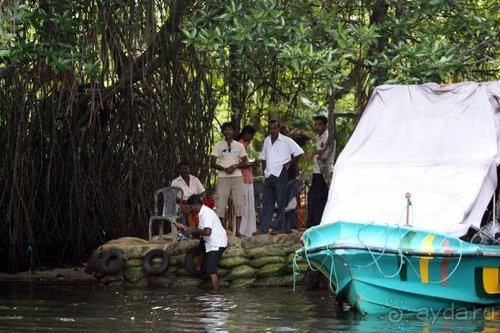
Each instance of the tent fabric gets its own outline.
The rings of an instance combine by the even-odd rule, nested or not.
[[[457,236],[465,235],[471,225],[478,226],[497,185],[497,167],[500,161],[500,111],[497,98],[500,94],[500,81],[485,83],[468,82],[441,86],[434,83],[407,86],[395,85],[384,85],[376,88],[355,131],[334,166],[332,182],[321,225],[339,221],[368,222],[382,224],[406,224],[406,192],[410,193],[412,203],[409,218],[414,228],[442,232]]]

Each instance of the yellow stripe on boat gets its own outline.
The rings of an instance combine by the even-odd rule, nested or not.
[[[483,283],[484,289],[487,294],[500,294],[500,268],[496,267],[487,267],[483,268]]]
[[[425,284],[429,283],[429,260],[433,259],[431,258],[433,257],[421,257],[420,261],[419,262],[420,270],[421,282]],[[422,252],[429,252],[429,253],[434,251],[434,246],[433,248],[432,244],[436,236],[434,235],[427,235],[424,239],[422,243]]]

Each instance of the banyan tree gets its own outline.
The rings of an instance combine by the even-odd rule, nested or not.
[[[207,161],[220,121],[232,120],[237,128],[250,122],[260,130],[256,141],[262,140],[266,119],[274,117],[304,130],[310,129],[311,115],[321,112],[330,115],[332,136],[338,144],[336,154],[351,131],[374,86],[385,83],[449,82],[498,79],[498,1],[436,1],[344,0],[340,1],[232,0],[136,0],[40,0],[34,1],[0,0],[0,270],[17,271],[51,263],[81,262],[94,249],[107,240],[123,236],[146,237],[154,190],[168,184],[175,175],[175,166],[182,160],[190,161],[193,171],[208,186],[213,179]]]

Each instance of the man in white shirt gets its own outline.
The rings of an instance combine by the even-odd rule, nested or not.
[[[198,214],[199,218],[199,224],[197,228],[193,228],[177,223],[177,227],[184,230],[188,235],[201,236],[200,246],[204,248],[205,254],[207,258],[206,265],[206,272],[210,277],[213,289],[218,290],[219,285],[218,280],[217,269],[223,253],[226,248],[228,243],[227,234],[223,227],[219,218],[213,210],[203,204],[203,200],[200,196],[195,194],[189,197],[187,202],[190,206],[192,211]]]
[[[277,215],[271,230],[271,234],[275,234],[281,231],[283,225],[284,213],[284,209],[286,205],[286,187],[288,180],[287,171],[291,163],[295,162],[304,152],[297,143],[287,136],[280,134],[280,123],[276,120],[270,120],[268,123],[268,128],[270,135],[265,138],[261,159],[265,177],[263,199],[262,213],[259,228],[253,235],[268,233],[271,224],[274,207],[276,202],[277,210]]]
[[[320,169],[319,160],[323,158],[323,154],[325,150],[328,138],[328,132],[327,127],[328,121],[327,117],[320,115],[313,117],[316,136],[316,148],[313,153],[315,157],[313,160],[314,165],[312,182],[308,194],[308,203],[307,226],[308,228],[314,226],[319,225],[328,197],[328,186]],[[329,170],[331,173],[332,167],[330,164]]]
[[[228,122],[221,125],[221,129],[225,140],[219,142],[214,145],[210,158],[210,166],[218,170],[217,189],[216,213],[223,222],[230,195],[232,197],[236,218],[236,226],[235,235],[238,237],[244,237],[240,232],[241,221],[244,208],[244,201],[243,178],[240,168],[248,166],[248,160],[246,151],[243,145],[233,139],[234,133],[234,128],[232,124]]]
[[[191,195],[196,194],[203,196],[205,192],[205,188],[204,187],[196,176],[190,174],[190,165],[186,162],[180,162],[178,165],[178,170],[179,176],[171,182],[171,186],[175,186],[181,188],[183,191],[183,197],[182,199],[185,203]]]

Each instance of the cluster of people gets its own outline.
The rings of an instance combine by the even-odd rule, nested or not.
[[[213,212],[213,201],[202,198],[206,191],[199,179],[190,174],[190,169],[187,163],[179,163],[179,177],[172,181],[171,186],[180,187],[183,191],[181,210],[185,219],[184,223],[179,223],[175,225],[189,235],[202,237],[200,244],[207,256],[206,271],[209,275],[214,289],[218,288],[217,266],[227,245],[227,234],[223,227],[223,221],[231,198],[235,215],[235,236],[240,238],[269,233],[274,234],[283,232],[287,194],[286,189],[290,167],[294,166],[304,153],[303,149],[291,138],[280,133],[280,123],[276,120],[269,120],[268,125],[269,134],[265,139],[260,159],[264,176],[264,182],[261,217],[258,229],[256,223],[256,215],[254,203],[253,168],[259,161],[249,161],[247,150],[257,130],[251,125],[244,126],[241,133],[235,136],[233,123],[223,123],[221,129],[224,139],[214,145],[210,158],[210,166],[218,171],[216,189],[217,201]],[[317,137],[316,148],[313,152],[315,156],[313,179],[308,195],[308,227],[319,225],[328,194],[328,187],[320,169],[319,160],[324,160],[324,153],[328,136],[327,125],[328,119],[324,116],[315,116],[314,120]]]

